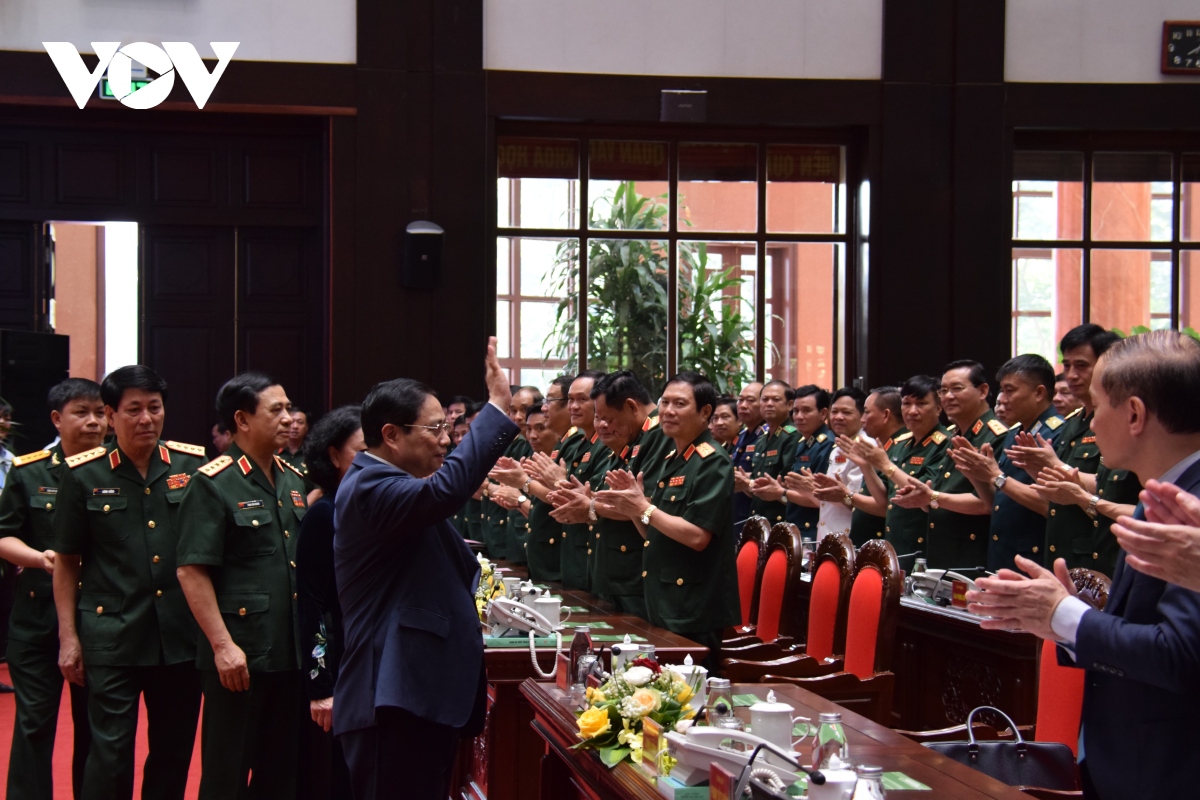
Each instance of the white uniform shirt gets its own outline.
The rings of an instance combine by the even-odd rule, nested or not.
[[[833,502],[821,501],[819,505],[819,517],[817,539],[818,543],[827,533],[849,533],[852,519],[852,509],[847,507],[842,501]],[[831,452],[826,473],[842,482],[850,493],[857,493],[861,488],[863,481],[861,469],[842,453],[836,444]],[[874,440],[861,431],[858,438],[874,444]]]

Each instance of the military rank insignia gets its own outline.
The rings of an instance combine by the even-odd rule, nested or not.
[[[299,491],[293,490],[290,493],[294,508],[295,507],[303,508],[305,505],[303,495]]]
[[[239,509],[249,509],[264,508],[265,506],[264,502],[260,499],[248,501],[242,501],[237,504]]]
[[[185,488],[188,484],[190,476],[184,472],[180,474],[170,475],[167,478],[167,486],[168,490],[175,490]]]
[[[972,429],[972,434],[978,434],[982,430],[983,424],[982,420],[977,420]]]
[[[716,451],[711,445],[706,442],[702,442],[700,445],[696,446],[696,452],[703,458],[711,454]]]
[[[668,484],[671,487],[679,487],[684,485],[685,476],[679,475],[670,478]]]

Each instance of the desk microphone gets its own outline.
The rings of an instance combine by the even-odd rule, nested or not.
[[[960,574],[966,571],[979,572],[986,572],[986,566],[972,566],[974,567],[952,568],[945,569],[936,581],[929,598],[935,605],[945,607],[951,605],[953,601],[943,598],[937,598],[937,591],[947,574],[951,572],[959,573],[964,579],[966,576]]]
[[[898,562],[902,559],[918,556],[923,554],[923,551],[919,550],[908,554],[900,555],[896,557]]]
[[[748,786],[753,773],[758,772],[754,767],[755,760],[764,748],[768,750],[792,766],[797,770],[807,775],[810,783],[814,785],[824,785],[826,781],[824,774],[818,769],[809,770],[804,767],[788,753],[771,743],[764,741],[755,748],[740,775],[737,783],[736,790],[730,794],[730,798],[741,798]]]

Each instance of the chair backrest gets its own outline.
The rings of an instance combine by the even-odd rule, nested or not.
[[[806,653],[814,658],[821,659],[844,652],[845,640],[846,614],[855,562],[855,550],[847,535],[840,534],[827,534],[818,546],[814,561],[814,568],[810,598],[806,642]]]
[[[1111,579],[1102,573],[1084,568],[1075,568],[1068,571],[1080,598],[1098,610],[1102,611],[1106,605],[1111,587]]]
[[[855,564],[856,570],[848,608],[844,671],[863,679],[889,668],[900,603],[900,571],[893,545],[878,539],[865,543],[858,551]]]
[[[756,620],[756,635],[762,642],[774,642],[781,634],[794,635],[794,596],[802,565],[802,553],[801,536],[795,525],[788,523],[778,523],[772,529],[767,543],[765,563],[763,568]]]
[[[752,516],[744,524],[738,539],[736,565],[737,569],[740,606],[743,625],[749,625],[755,620],[763,569],[765,563],[766,545],[770,532],[770,525],[764,517]]]
[[[1086,671],[1059,665],[1057,658],[1057,646],[1045,641],[1042,645],[1039,669],[1038,702],[1036,715],[1035,740],[1043,742],[1059,742],[1065,744],[1076,754],[1078,744]]]

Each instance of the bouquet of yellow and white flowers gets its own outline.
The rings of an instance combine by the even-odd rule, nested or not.
[[[490,600],[497,596],[503,596],[505,591],[502,581],[496,576],[494,568],[490,561],[481,555],[476,555],[481,569],[480,579],[475,594],[475,604],[481,621],[486,621],[487,606]]]
[[[641,761],[643,719],[649,718],[660,724],[665,732],[675,730],[683,731],[690,726],[697,712],[689,704],[698,687],[699,673],[691,684],[678,673],[647,658],[639,658],[630,662],[622,672],[613,675],[598,689],[588,687],[587,692],[588,707],[578,715],[580,742],[574,747],[595,749],[606,766],[614,767],[627,757],[636,763]]]

